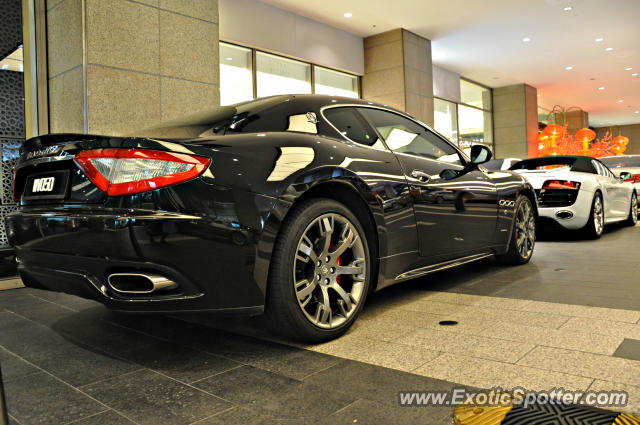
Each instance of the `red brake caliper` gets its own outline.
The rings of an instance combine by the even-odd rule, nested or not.
[[[339,256],[336,261],[337,265],[340,266],[341,264],[341,260]],[[341,276],[339,274],[336,278],[337,283],[340,283]],[[334,248],[335,244],[331,244],[329,248],[332,249]]]

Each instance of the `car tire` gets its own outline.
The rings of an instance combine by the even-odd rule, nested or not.
[[[514,208],[515,212],[512,230],[510,237],[508,251],[504,254],[495,256],[501,264],[519,265],[528,263],[532,256],[535,245],[537,224],[532,202],[526,195],[520,195],[517,199]]]
[[[370,250],[364,228],[356,216],[343,204],[327,198],[314,198],[302,202],[291,211],[283,223],[274,248],[270,269],[265,313],[273,329],[288,338],[307,343],[317,343],[334,339],[345,333],[357,318],[364,304],[370,285],[372,269]]]
[[[582,229],[586,237],[592,239],[599,239],[602,235],[604,231],[604,205],[602,196],[600,192],[596,192],[593,199],[589,217],[587,224]]]
[[[635,191],[634,191],[631,198],[630,209],[628,218],[625,220],[624,224],[628,226],[635,226],[638,220],[638,206],[637,195]]]

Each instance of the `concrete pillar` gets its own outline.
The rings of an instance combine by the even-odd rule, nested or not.
[[[538,156],[538,139],[537,89],[525,83],[493,89],[494,153],[495,158],[519,157],[518,158],[534,157]]]
[[[385,104],[407,112],[429,125],[433,126],[433,86],[431,48],[430,40],[423,38],[403,29],[398,29],[368,37],[364,39],[365,55],[365,74],[362,79],[362,94],[365,99]]]
[[[116,135],[219,105],[218,12],[218,0],[142,0],[135,2],[124,0],[47,0],[47,28],[50,128],[50,132],[78,132]]]

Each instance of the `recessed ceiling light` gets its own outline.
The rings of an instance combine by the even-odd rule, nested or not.
[[[632,73],[631,76],[636,77],[639,75],[637,72],[636,73]]]
[[[602,86],[597,89],[599,90],[605,90],[605,88],[606,87]]]
[[[522,42],[530,42],[531,40],[531,38],[529,37],[524,37],[522,40]]]
[[[568,66],[564,68],[566,69],[564,70],[568,70],[568,71],[573,69],[573,66]]]
[[[604,50],[608,51],[612,51],[614,49],[612,47],[608,47]]]
[[[347,12],[342,15],[346,18],[350,18],[354,15],[350,12]]]
[[[234,59],[231,57],[226,57],[225,59],[228,61],[232,61]]]
[[[624,101],[625,100],[622,99],[618,100],[618,103],[623,103]]]
[[[639,114],[640,112],[640,110],[638,110],[634,111],[635,114]]]
[[[600,37],[598,38],[597,39],[596,37],[595,42],[600,42],[604,41],[604,38]]]
[[[625,71],[629,71],[633,69],[632,67],[629,67],[625,68]]]
[[[563,10],[566,11],[570,11],[574,8],[570,6],[567,6],[566,8],[565,6]]]

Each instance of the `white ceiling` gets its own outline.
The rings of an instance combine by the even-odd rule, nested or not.
[[[632,73],[640,72],[640,0],[343,0],[324,0],[320,3],[295,0],[262,0],[268,3],[340,28],[364,37],[401,27],[432,40],[433,63],[491,87],[497,87],[524,82],[538,88],[540,106],[550,108],[555,104],[580,107],[589,112],[591,126],[640,123],[640,98],[640,77],[632,77]],[[343,16],[346,11],[354,15],[348,19]],[[529,43],[521,42],[524,37],[532,38]],[[569,12],[562,10],[568,6],[574,8]],[[594,40],[600,37],[605,38],[601,43]],[[564,69],[568,66],[574,67],[570,72]],[[604,49],[608,47],[614,48],[609,53]]]

